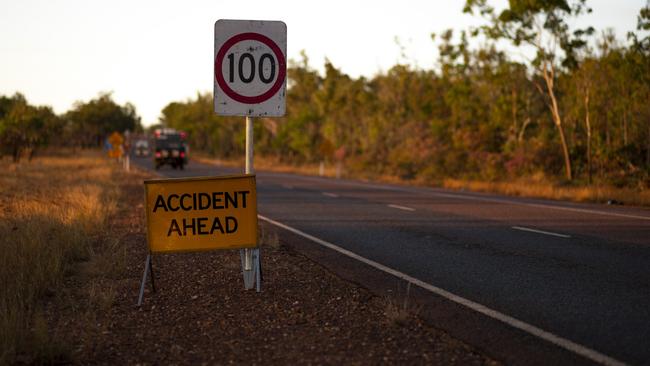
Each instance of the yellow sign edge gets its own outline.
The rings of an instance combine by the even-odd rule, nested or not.
[[[145,223],[148,223],[148,208],[147,204],[148,190],[148,183],[178,183],[192,181],[201,181],[219,179],[246,178],[251,177],[256,181],[256,174],[239,174],[237,175],[213,176],[185,177],[177,178],[163,178],[145,179],[144,182],[145,187],[144,194],[145,207],[144,214]],[[255,227],[255,233],[256,243],[249,247],[245,246],[240,246],[232,248],[206,248],[202,249],[176,250],[152,251],[151,248],[149,239],[150,235],[150,226],[147,224],[146,236],[148,253],[152,254],[181,253],[203,252],[225,250],[250,249],[260,248],[259,237],[259,220],[258,223]],[[257,216],[258,214],[256,208],[256,220],[258,220]]]
[[[214,176],[205,176],[191,177],[169,178],[161,178],[145,179],[144,182],[145,186],[152,183],[170,183],[189,182],[194,181],[217,180],[237,178],[244,178],[251,177],[256,178],[256,174],[234,174],[236,175]]]
[[[189,249],[184,249],[162,250],[152,251],[149,248],[149,252],[153,254],[179,253],[191,253],[204,252],[217,251],[228,250],[251,249],[256,249],[260,247],[259,244],[257,244],[250,246],[238,246],[231,248],[211,248]],[[256,233],[257,235],[257,228]]]

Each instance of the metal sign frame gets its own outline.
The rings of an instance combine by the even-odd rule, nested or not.
[[[151,280],[152,292],[156,292],[154,281],[153,264],[153,254],[160,253],[189,252],[219,250],[229,250],[241,248],[247,248],[239,251],[242,263],[244,282],[246,290],[255,287],[257,292],[261,292],[262,271],[258,238],[257,203],[255,178],[255,174],[245,174],[243,175],[237,175],[206,177],[175,178],[159,179],[149,179],[144,181],[145,187],[144,200],[145,198],[145,220],[147,224],[147,230],[146,234],[147,238],[148,251],[144,266],[143,276],[141,282],[138,300],[138,307],[143,303],[145,286],[148,276]],[[254,210],[254,242],[254,246],[245,243],[240,246],[201,248],[152,250],[151,243],[152,239],[150,215],[149,193],[149,185],[159,183],[163,183],[172,185],[176,183],[185,183],[227,180],[239,179],[237,178],[251,178],[253,185],[253,191],[251,195],[254,199],[250,209]]]

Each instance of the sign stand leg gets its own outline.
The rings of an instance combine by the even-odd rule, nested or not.
[[[249,253],[252,254],[252,251],[249,249],[241,249],[240,253],[242,268],[242,272],[243,276],[245,289],[250,289],[254,287],[254,275],[255,273],[253,264],[253,260],[252,256],[248,257]],[[247,264],[250,265],[247,270]],[[248,258],[249,262],[246,263]]]
[[[261,292],[261,281],[262,277],[261,272],[261,253],[259,248],[255,249],[254,248],[255,268],[256,293],[257,292]]]
[[[143,300],[144,294],[145,285],[148,274],[149,271],[152,270],[151,259],[151,254],[149,253],[146,258],[145,263],[145,267],[144,271],[140,288],[139,296],[137,306],[141,306]],[[153,273],[152,271],[151,278],[152,287],[154,291],[155,293],[155,289],[153,277]]]
[[[156,289],[154,279],[155,278],[153,270],[153,257],[150,257],[149,261],[149,269],[151,282],[152,292],[155,293],[156,293]],[[150,256],[150,254],[148,255]]]
[[[261,256],[261,249],[258,248],[259,252],[260,251],[258,259],[259,265],[258,264],[259,270],[259,277],[260,283],[264,280],[263,275],[262,265]]]
[[[257,292],[261,292],[262,273],[261,270],[261,257],[259,248],[255,248],[253,249],[248,249],[240,250],[240,255],[242,264],[245,289],[249,290],[250,289],[255,288]],[[251,266],[249,271],[245,269],[246,261],[246,251],[252,255],[249,257]]]

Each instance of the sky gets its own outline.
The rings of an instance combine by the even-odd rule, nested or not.
[[[213,88],[214,22],[219,19],[283,20],[287,25],[287,59],[299,60],[301,49],[307,54],[312,67],[321,70],[326,58],[343,71],[353,77],[374,75],[387,70],[397,63],[407,63],[426,69],[435,67],[437,48],[430,35],[451,28],[459,30],[481,23],[481,19],[461,13],[464,0],[330,0],[326,1],[268,0],[155,1],[115,0],[0,0],[0,95],[11,95],[21,91],[32,104],[52,106],[57,113],[63,113],[72,107],[75,101],[88,101],[102,92],[111,92],[116,103],[134,103],[145,125],[156,123],[162,108],[170,102],[186,100]],[[613,28],[620,39],[636,27],[636,15],[647,0],[593,0],[588,2],[594,12],[582,18],[578,24],[590,24],[598,30]],[[506,0],[492,0],[492,5],[503,6]]]

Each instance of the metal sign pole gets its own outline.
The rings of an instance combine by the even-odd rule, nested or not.
[[[267,21],[220,19],[214,24],[214,93],[214,111],[217,115],[232,116],[246,116],[246,174],[254,174],[253,161],[253,125],[252,116],[280,117],[285,115],[286,107],[287,64],[286,59],[287,35],[287,25],[280,21]],[[255,238],[256,248],[240,249],[245,289],[252,289],[257,281],[256,291],[260,291],[260,283],[263,277],[260,252],[259,238]],[[254,46],[247,46],[245,54],[238,46],[245,42],[253,42]],[[243,67],[246,62],[250,62],[249,76],[245,77]],[[236,79],[244,84],[235,83]]]
[[[246,151],[245,174],[253,174],[254,170],[253,163],[253,122],[251,117],[246,116]]]
[[[254,143],[253,138],[253,122],[251,117],[246,116],[246,149],[245,174],[251,174],[254,172],[253,161],[253,147]],[[252,271],[252,253],[250,249],[244,249],[244,271]],[[246,284],[246,289],[252,288],[252,282],[250,285]]]
[[[246,289],[252,289],[257,281],[258,282],[256,288],[259,293],[260,289],[260,285],[257,274],[260,270],[259,265],[260,258],[259,257],[259,249],[246,249],[240,251],[242,260],[244,284]],[[246,116],[246,151],[245,174],[254,174],[253,155],[254,138],[253,131],[253,122],[251,117]]]

